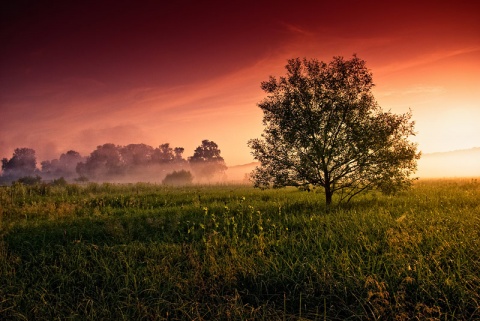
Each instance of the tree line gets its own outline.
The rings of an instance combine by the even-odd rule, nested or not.
[[[251,139],[248,143],[254,158],[260,163],[250,175],[255,187],[263,188],[293,186],[306,190],[320,188],[324,190],[326,204],[328,209],[335,194],[339,203],[348,202],[359,193],[376,190],[391,194],[411,186],[421,153],[409,138],[416,135],[411,112],[396,114],[382,109],[373,96],[373,74],[366,66],[366,62],[355,55],[347,61],[342,57],[335,57],[328,63],[314,59],[290,59],[285,67],[286,75],[278,77],[270,76],[269,80],[261,82],[261,88],[268,95],[257,105],[263,112],[264,130],[260,138]],[[70,178],[76,176],[80,180],[118,180],[129,175],[136,181],[150,181],[158,177],[165,177],[165,181],[192,180],[192,171],[197,180],[209,180],[225,171],[226,167],[217,145],[205,139],[188,159],[183,158],[184,148],[171,148],[168,143],[155,148],[142,144],[119,146],[108,144],[101,145],[85,159],[73,150],[61,155],[59,159],[41,163],[41,170],[36,169],[35,152],[30,149],[16,149],[12,159],[2,159],[2,180],[7,181],[36,174],[51,178],[60,176]]]
[[[17,181],[25,183],[36,183],[42,181],[54,181],[61,178],[65,181],[92,181],[96,182],[103,181],[117,181],[121,182],[136,181],[162,181],[173,184],[186,183],[191,182],[194,177],[198,181],[209,181],[225,175],[226,165],[217,144],[213,141],[203,140],[200,146],[195,149],[193,155],[185,159],[183,155],[185,149],[181,147],[171,147],[169,143],[165,143],[156,148],[145,144],[131,144],[124,146],[107,143],[99,146],[86,157],[73,150],[62,153],[58,159],[42,161],[38,169],[35,149],[28,148],[17,148],[10,159],[2,158],[2,174],[0,178],[0,183],[7,184]]]

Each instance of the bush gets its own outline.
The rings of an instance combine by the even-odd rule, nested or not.
[[[51,184],[51,185],[56,186],[66,186],[68,184],[64,177],[61,177],[57,179],[54,179],[52,183]]]
[[[18,179],[18,182],[23,184],[26,185],[35,185],[40,183],[41,181],[41,177],[37,175],[35,176],[26,176]]]
[[[190,171],[182,170],[178,171],[174,171],[171,173],[167,174],[165,178],[162,182],[165,185],[172,185],[176,186],[181,185],[187,185],[192,183],[193,179],[193,177]]]

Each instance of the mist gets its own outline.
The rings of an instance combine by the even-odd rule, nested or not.
[[[423,154],[418,163],[418,171],[416,175],[422,178],[437,178],[460,177],[480,177],[480,147],[446,152],[431,153]]]
[[[83,183],[87,182],[134,183],[140,182],[162,184],[168,175],[177,172],[184,171],[191,174],[194,179],[183,184],[250,184],[249,175],[260,164],[256,162],[228,167],[221,156],[221,151],[215,143],[205,140],[193,152],[192,156],[184,156],[185,150],[181,147],[172,147],[167,143],[154,147],[144,144],[115,145],[110,143],[100,145],[88,154],[82,155],[73,148],[52,159],[38,159],[35,149],[23,147],[14,149],[11,158],[3,158],[0,176],[0,184],[9,184],[22,178],[29,177],[31,182],[41,182],[50,183],[61,178],[70,183]],[[480,177],[480,147],[470,149],[447,152],[423,154],[418,163],[418,169],[415,176],[421,178]],[[213,153],[205,155],[208,145],[213,149]],[[182,185],[181,179],[176,185]]]
[[[168,142],[155,147],[144,144],[138,144],[118,145],[107,143],[100,145],[88,155],[82,155],[73,149],[61,154],[58,158],[43,160],[38,160],[34,149],[28,148],[17,148],[13,151],[12,158],[2,158],[2,170],[0,178],[0,184],[8,184],[28,177],[30,182],[54,182],[61,178],[70,183],[82,183],[87,182],[134,183],[141,182],[161,184],[169,174],[172,181],[172,175],[180,175],[173,180],[178,185],[182,185],[180,173],[188,173],[189,179],[183,184],[248,183],[248,172],[239,172],[238,168],[229,169],[226,165],[217,144],[208,140],[203,140],[201,145],[195,149],[192,156],[184,157],[184,147],[171,147]]]

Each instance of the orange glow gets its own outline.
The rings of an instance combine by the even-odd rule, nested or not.
[[[418,171],[417,176],[421,178],[450,177],[480,177],[480,148],[475,148],[473,149],[463,150],[441,153],[433,153],[424,155],[420,160],[418,164]]]
[[[480,11],[477,3],[455,3],[455,7],[433,1],[409,1],[398,4],[361,4],[355,1],[328,3],[305,1],[273,7],[261,4],[251,7],[219,2],[216,6],[168,4],[150,4],[143,7],[106,1],[96,5],[67,4],[53,8],[38,6],[27,8],[20,2],[1,9],[4,22],[0,40],[6,45],[0,56],[0,158],[10,157],[15,147],[28,147],[36,149],[38,161],[55,158],[71,148],[86,156],[98,145],[109,142],[117,144],[144,143],[155,146],[165,143],[185,147],[185,156],[190,156],[204,138],[217,143],[228,166],[246,164],[254,161],[246,142],[262,133],[262,113],[256,105],[264,96],[259,84],[271,75],[282,76],[287,59],[299,56],[327,61],[337,55],[349,57],[354,53],[366,61],[374,76],[375,95],[381,107],[400,114],[412,109],[418,135],[414,139],[424,153],[442,152],[480,147],[480,76]],[[429,173],[430,163],[424,162],[419,172]]]

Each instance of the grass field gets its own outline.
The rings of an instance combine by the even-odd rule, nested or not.
[[[194,186],[178,188],[144,184],[121,185],[101,184],[54,186],[42,185],[29,187],[18,184],[0,189],[0,320],[347,320],[480,320],[480,182],[474,179],[417,181],[412,189],[395,196],[384,196],[373,192],[359,197],[349,204],[326,212],[323,195],[315,192],[302,192],[292,188],[263,191],[244,186]]]

